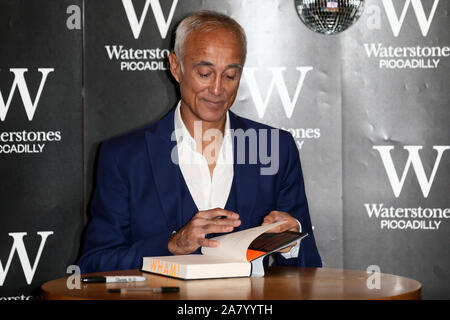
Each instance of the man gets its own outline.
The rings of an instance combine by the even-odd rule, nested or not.
[[[105,142],[101,149],[98,166],[97,186],[91,208],[92,219],[85,232],[83,253],[78,263],[83,273],[109,270],[141,268],[143,257],[198,253],[201,246],[217,246],[218,242],[208,239],[213,235],[231,232],[277,221],[286,220],[275,232],[290,230],[308,232],[309,236],[298,243],[275,254],[275,265],[321,266],[321,260],[316,247],[311,225],[298,152],[294,141],[290,134],[237,116],[229,110],[236,97],[246,55],[246,36],[240,25],[229,17],[210,11],[202,11],[185,18],[177,28],[174,52],[169,57],[171,73],[179,84],[181,96],[178,106],[162,119],[148,126]],[[276,168],[266,175],[267,161],[253,161],[255,144],[269,153],[276,163]],[[243,137],[248,138],[248,145],[236,142],[234,132],[244,133]],[[263,137],[269,130],[272,135]]]

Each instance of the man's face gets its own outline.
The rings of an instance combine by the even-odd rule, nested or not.
[[[227,110],[231,107],[236,97],[239,85],[244,59],[242,55],[241,44],[236,35],[224,29],[218,29],[207,32],[192,31],[185,42],[183,62],[185,72],[182,72],[180,62],[172,52],[170,59],[171,71],[180,86],[182,108],[186,107],[191,119],[212,122],[217,122],[223,120]]]

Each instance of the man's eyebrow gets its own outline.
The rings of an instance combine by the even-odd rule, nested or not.
[[[236,68],[242,70],[243,68],[243,66],[239,64],[236,63],[228,65],[228,68]]]
[[[203,66],[214,66],[214,64],[208,61],[200,61],[196,63],[195,62],[194,67]],[[242,70],[243,68],[243,66],[239,64],[235,63],[234,63],[227,65],[227,69],[232,68],[236,68]]]
[[[206,61],[200,61],[196,63],[195,62],[194,67],[201,66],[214,66],[214,64],[210,62]]]

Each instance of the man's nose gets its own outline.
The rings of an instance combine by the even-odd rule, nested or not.
[[[209,88],[210,93],[217,96],[221,95],[223,92],[223,88],[222,79],[220,76],[216,76],[211,84]]]

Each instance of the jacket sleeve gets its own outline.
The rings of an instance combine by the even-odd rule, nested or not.
[[[298,220],[302,227],[302,232],[307,232],[308,236],[301,241],[298,256],[297,258],[286,259],[280,254],[275,254],[275,265],[285,265],[309,267],[322,267],[322,262],[315,242],[305,190],[303,177],[299,153],[292,135],[287,132],[280,130],[280,177],[281,181],[277,199],[277,210],[287,212]]]
[[[113,149],[108,141],[101,146],[97,170],[97,184],[91,206],[91,219],[85,231],[82,247],[82,254],[78,262],[82,273],[87,273],[114,270],[142,268],[142,257],[148,256],[171,255],[167,247],[171,234],[168,230],[163,230],[160,234],[134,242],[131,241],[130,222],[130,215],[128,203],[129,193],[129,186],[127,177],[119,170]]]

